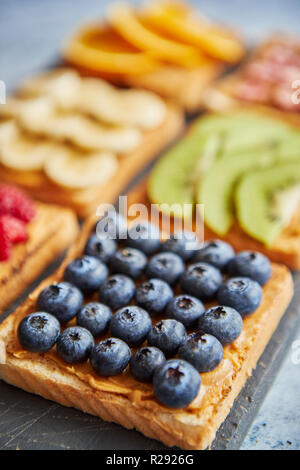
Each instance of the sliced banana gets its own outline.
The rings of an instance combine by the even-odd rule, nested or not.
[[[58,107],[65,110],[82,112],[90,115],[97,119],[111,124],[138,127],[149,129],[157,127],[164,121],[166,113],[166,106],[162,99],[150,91],[138,90],[123,90],[116,87],[101,79],[86,78],[82,78],[74,71],[67,69],[62,69],[51,72],[30,79],[24,84],[20,90],[21,94],[26,97],[42,95],[46,95],[50,97]]]
[[[15,121],[14,120],[10,120],[4,122],[0,124],[0,149],[2,144],[15,138],[18,136],[18,127]]]
[[[93,121],[87,117],[77,114],[65,114],[54,112],[50,115],[46,115],[40,118],[32,113],[24,112],[20,117],[22,125],[28,131],[42,135],[61,141],[66,141],[88,150],[95,151],[107,150],[113,152],[124,153],[129,152],[136,148],[141,140],[141,134],[138,129],[126,127],[109,127]]]
[[[92,154],[84,156],[69,152],[63,156],[55,155],[46,161],[44,169],[48,177],[54,182],[61,186],[73,189],[85,188],[91,186],[103,184],[111,178],[116,172],[118,165],[116,157],[110,153],[106,153]]]
[[[77,109],[91,115],[96,119],[105,121],[114,124],[128,126],[135,126],[147,129],[151,129],[157,127],[164,121],[166,113],[166,104],[157,96],[151,92],[140,90],[121,90],[100,79],[83,79],[81,88],[81,92],[78,96]]]
[[[0,149],[0,160],[2,164],[11,169],[25,171],[29,171],[42,170],[47,159],[48,159],[54,155],[60,155],[64,149],[59,149],[56,145],[49,142],[38,142],[34,139],[20,135],[18,138],[10,140],[1,144]]]
[[[50,96],[59,107],[63,109],[71,109],[76,103],[80,94],[81,82],[81,78],[76,72],[69,69],[59,69],[28,79],[23,85],[19,91],[24,96],[31,96],[46,95]]]

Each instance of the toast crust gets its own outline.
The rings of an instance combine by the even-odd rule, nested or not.
[[[66,264],[81,253],[86,240],[95,221],[93,217],[86,223],[76,245],[72,247],[67,257],[57,272],[41,284],[18,310],[4,321],[0,327],[0,377],[7,382],[61,404],[74,407],[83,411],[120,424],[129,429],[135,428],[148,437],[159,440],[168,446],[178,446],[184,449],[203,449],[210,445],[215,436],[217,430],[228,414],[235,399],[246,381],[276,328],[290,301],[293,293],[293,282],[290,272],[286,267],[274,264],[272,277],[264,288],[263,302],[256,312],[244,320],[243,332],[236,341],[224,349],[224,359],[217,369],[209,373],[201,374],[202,382],[198,396],[188,407],[182,410],[173,410],[159,404],[153,394],[152,385],[136,382],[128,370],[119,376],[106,378],[97,376],[88,363],[72,366],[66,364],[59,358],[54,350],[41,354],[33,354],[23,350],[18,342],[16,332],[20,319],[36,309],[36,301],[40,291],[47,285],[62,278]]]
[[[0,179],[6,182],[13,182],[19,185],[35,198],[41,201],[66,206],[72,209],[81,217],[86,217],[94,212],[100,203],[113,203],[115,199],[126,185],[131,180],[133,175],[137,173],[157,156],[157,154],[182,133],[184,125],[184,119],[183,112],[175,105],[168,103],[167,108],[166,118],[163,124],[155,129],[143,132],[142,140],[137,149],[129,153],[119,156],[119,163],[117,172],[115,176],[107,181],[105,184],[82,189],[68,189],[51,182],[42,171],[17,171],[9,169],[0,164]]]
[[[27,226],[28,236],[28,240],[13,247],[12,255],[8,261],[4,262],[0,262],[0,312],[12,302],[46,267],[50,263],[66,248],[74,241],[78,233],[78,224],[75,214],[71,210],[52,205],[47,205],[40,203],[36,203],[36,216]]]

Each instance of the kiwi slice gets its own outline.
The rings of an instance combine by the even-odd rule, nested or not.
[[[211,165],[215,158],[218,152],[219,144],[218,136],[214,135],[200,138],[191,131],[183,140],[169,151],[165,155],[155,166],[150,176],[148,184],[148,194],[152,203],[159,204],[161,212],[176,217],[187,219],[191,218],[193,213],[194,193],[196,183],[203,175]]]
[[[201,119],[194,125],[193,132],[199,135],[206,135],[209,133],[219,134],[222,139],[222,156],[229,156],[242,150],[242,149],[257,148],[268,146],[272,144],[276,145],[283,139],[287,140],[287,138],[291,133],[291,127],[290,125],[264,115],[251,112],[237,112],[227,115],[210,115]]]
[[[291,216],[300,200],[294,194],[299,193],[300,177],[300,162],[287,162],[289,163],[279,164],[273,167],[253,172],[244,176],[238,185],[235,194],[235,202],[237,213],[237,217],[240,225],[246,233],[268,246],[272,245],[274,241],[288,221],[285,214]]]
[[[234,212],[233,197],[234,187],[241,176],[253,169],[265,167],[272,164],[274,152],[270,149],[260,151],[256,150],[251,152],[240,154],[240,158],[232,157],[222,158],[213,164],[201,181],[199,181],[196,193],[196,199],[197,203],[204,204],[205,216],[205,224],[220,236],[224,236],[233,224],[235,217]]]

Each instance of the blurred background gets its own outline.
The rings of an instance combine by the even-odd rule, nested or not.
[[[4,80],[9,92],[24,78],[43,68],[58,62],[60,47],[66,37],[85,21],[101,17],[110,0],[0,0],[0,80]],[[300,365],[292,358],[296,356],[291,344],[286,358],[242,447],[244,449],[300,449]],[[267,36],[270,32],[283,31],[299,33],[300,0],[188,0],[202,12],[213,19],[234,27],[241,32],[250,46]],[[295,335],[295,340],[300,340],[300,330]],[[134,0],[134,4],[143,3]],[[1,383],[0,385],[0,401],[1,399]]]

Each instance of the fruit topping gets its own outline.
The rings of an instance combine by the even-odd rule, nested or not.
[[[262,300],[262,289],[259,283],[247,277],[235,277],[229,279],[223,284],[221,286],[218,292],[218,300],[220,304],[229,306],[235,309],[244,317],[255,311],[259,306]]]
[[[158,400],[167,407],[176,408],[184,408],[190,404],[197,395],[200,388],[201,380],[199,373],[193,366],[184,360],[176,359],[168,360],[168,361],[157,369],[155,372],[153,381],[155,394]]]
[[[165,319],[152,326],[148,336],[148,343],[150,346],[154,346],[160,349],[164,353],[166,357],[170,357],[176,354],[180,346],[185,342],[186,338],[186,331],[184,325],[180,322],[174,319]]]
[[[131,278],[122,274],[115,274],[107,278],[107,280],[100,286],[99,293],[99,300],[107,305],[114,310],[118,309],[125,306],[129,304],[134,295],[135,289],[135,284]]]
[[[239,312],[233,308],[226,306],[218,305],[207,310],[200,318],[198,324],[199,330],[214,336],[224,345],[232,343],[240,334],[242,330],[243,324],[242,318]]]
[[[77,363],[86,361],[88,358],[94,345],[93,335],[86,329],[82,327],[78,326],[74,326],[66,329],[62,332],[57,341],[56,347],[58,355],[67,363]]]
[[[196,326],[198,320],[204,312],[205,310],[203,303],[195,297],[183,294],[175,297],[168,303],[166,311],[166,317],[173,318],[181,322],[188,329],[192,328]]]
[[[173,292],[169,284],[161,279],[153,278],[143,282],[140,286],[137,287],[135,294],[135,301],[140,307],[144,308],[148,311],[153,315],[157,315],[163,312],[165,308],[173,296]]]
[[[119,338],[123,340],[130,346],[138,346],[144,342],[150,330],[152,325],[150,317],[147,311],[137,306],[127,306],[117,311],[112,318],[110,325],[110,330],[112,335]]]
[[[98,259],[92,256],[85,255],[69,263],[66,268],[64,276],[65,280],[73,284],[79,288],[83,293],[89,295],[98,290],[101,285],[106,279],[108,274],[108,270],[107,266]]]
[[[93,336],[99,336],[103,334],[108,330],[110,322],[112,315],[110,308],[106,305],[99,303],[95,302],[91,302],[84,305],[80,310],[77,315],[77,324],[82,327],[90,331]]]
[[[203,262],[199,262],[190,265],[186,270],[181,277],[180,282],[182,290],[186,293],[196,297],[204,301],[210,300],[214,297],[220,286],[222,282],[222,277],[221,273],[218,269],[211,265]]]
[[[60,333],[60,326],[59,322],[55,317],[48,313],[40,311],[40,312],[32,313],[22,319],[18,327],[18,339],[23,348],[31,352],[41,353],[50,350],[56,342]]]
[[[143,347],[135,352],[131,358],[130,363],[130,369],[132,374],[138,381],[145,382],[152,382],[153,376],[156,369],[165,363],[166,359],[162,351],[155,347]]]
[[[185,360],[194,366],[197,371],[202,373],[213,371],[223,359],[223,348],[221,343],[215,336],[199,331],[188,336],[187,340],[179,349],[178,354],[179,358]]]
[[[138,249],[142,251],[147,255],[150,255],[154,253],[159,250],[161,244],[160,239],[161,235],[159,229],[155,225],[145,222],[133,226],[129,229],[128,234],[127,245],[134,248]]]
[[[152,256],[148,263],[146,270],[146,276],[149,278],[159,278],[163,280],[171,285],[175,285],[181,275],[184,271],[184,263],[181,257],[174,253],[170,252],[163,252]]]
[[[224,270],[235,255],[233,248],[227,243],[223,241],[219,240],[209,240],[211,241],[204,242],[203,246],[196,253],[194,257],[194,262],[204,262],[212,265],[221,270]]]
[[[264,285],[268,281],[271,276],[272,272],[271,264],[267,257],[262,254],[258,252],[248,251],[243,251],[238,253],[235,257],[231,259],[228,265],[228,273],[232,276],[241,276],[248,277],[258,282],[259,284]]]
[[[91,365],[98,374],[102,376],[111,376],[120,374],[127,366],[130,360],[130,348],[125,342],[118,338],[109,338],[99,342],[93,349],[90,356]]]
[[[59,283],[48,286],[41,291],[37,300],[37,304],[38,308],[54,315],[60,322],[65,323],[74,318],[81,308],[83,300],[82,292],[75,286],[67,282],[61,282]]]
[[[147,259],[144,253],[134,248],[129,247],[125,247],[117,251],[112,257],[110,265],[113,272],[116,273],[121,273],[129,276],[134,279],[138,279],[144,271],[147,263]]]

